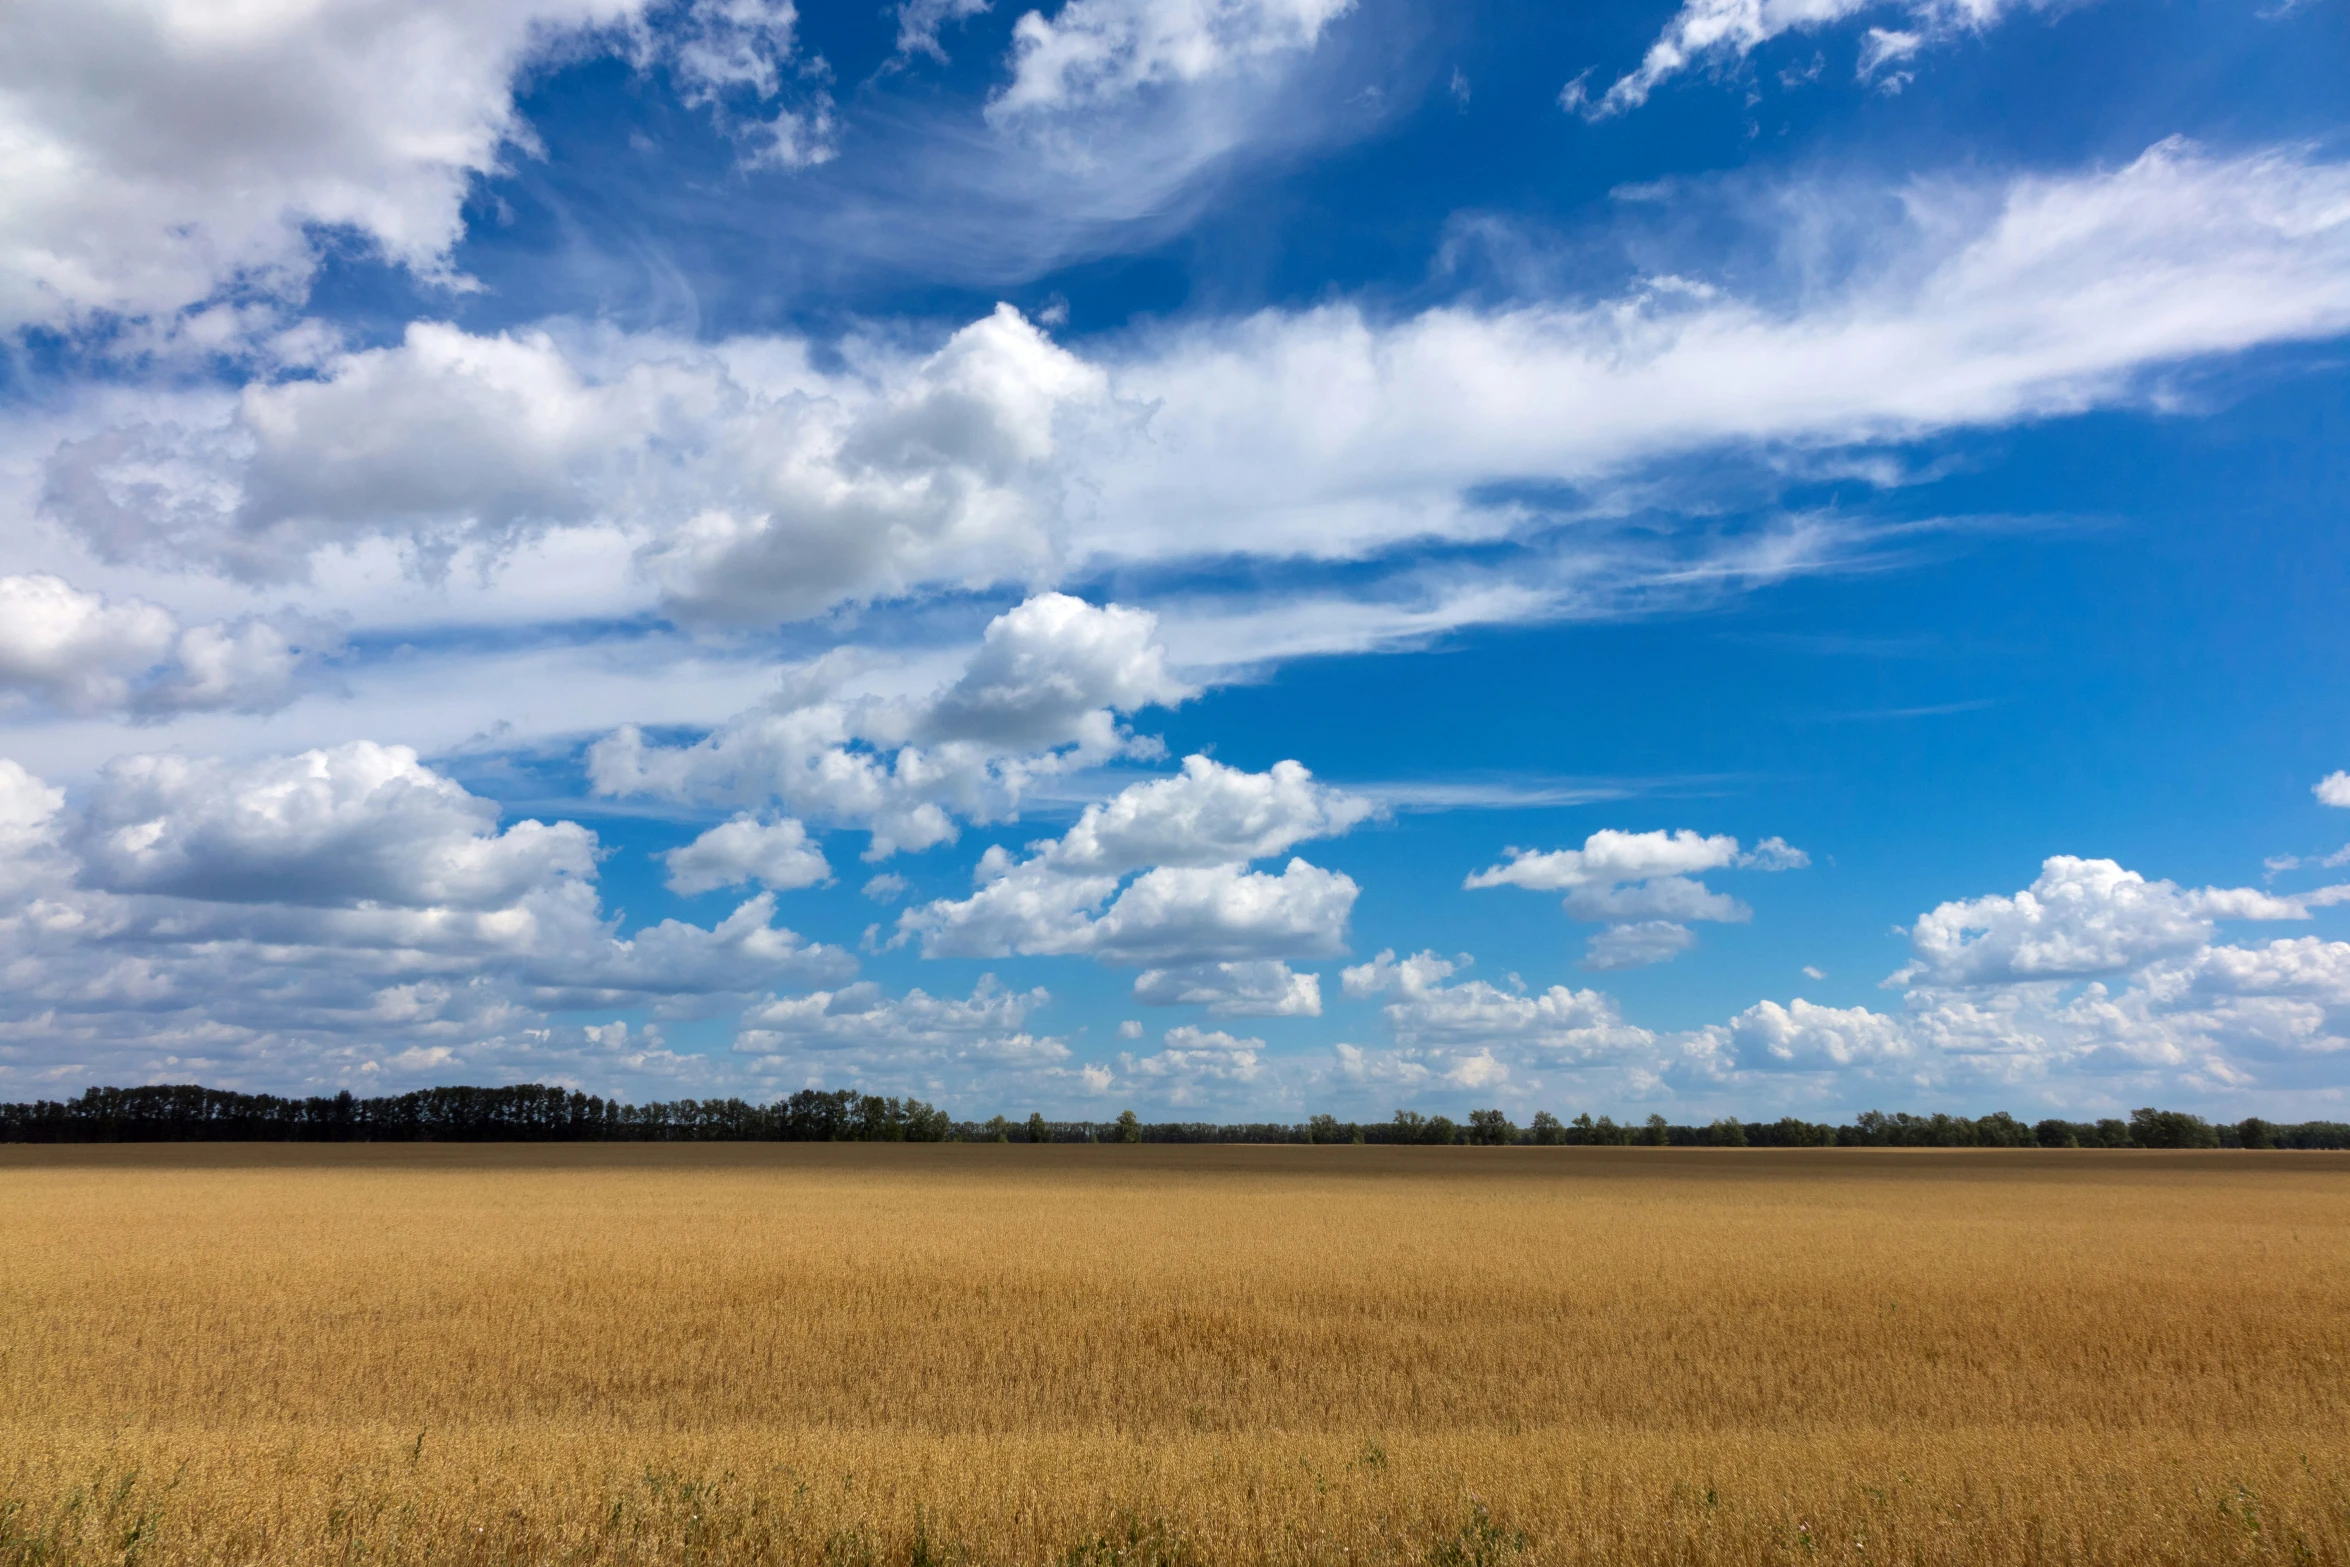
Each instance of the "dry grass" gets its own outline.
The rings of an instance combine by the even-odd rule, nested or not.
[[[2350,1561],[2350,1159],[2339,1156],[1575,1150],[696,1146],[0,1149],[0,1561],[1616,1562]]]

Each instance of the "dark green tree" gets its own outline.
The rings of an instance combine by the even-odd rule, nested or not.
[[[2042,1148],[2078,1148],[2082,1144],[2077,1130],[2070,1122],[2052,1118],[2039,1121],[2032,1127],[2035,1143]]]
[[[1026,1123],[1027,1140],[1032,1143],[1049,1143],[1054,1139],[1051,1130],[1040,1112],[1033,1112]]]
[[[1749,1144],[1743,1125],[1734,1118],[1726,1117],[1714,1120],[1709,1131],[1709,1144],[1716,1147],[1744,1147]]]
[[[1470,1114],[1467,1141],[1472,1144],[1482,1146],[1505,1146],[1517,1142],[1518,1129],[1499,1108],[1473,1110]]]
[[[1529,1129],[1530,1139],[1534,1144],[1542,1146],[1555,1146],[1565,1141],[1565,1129],[1555,1115],[1545,1110],[1536,1112],[1532,1118]]]
[[[2167,1149],[2218,1148],[2220,1139],[2217,1130],[2200,1117],[2182,1112],[2160,1110],[2149,1107],[2133,1110],[2129,1127],[2131,1139],[2140,1147]]]
[[[1140,1144],[1143,1140],[1142,1126],[1135,1113],[1130,1108],[1119,1113],[1114,1129],[1113,1141],[1123,1144]]]
[[[1668,1125],[1661,1114],[1651,1113],[1646,1119],[1642,1132],[1642,1142],[1648,1146],[1661,1147],[1668,1146],[1670,1139]]]

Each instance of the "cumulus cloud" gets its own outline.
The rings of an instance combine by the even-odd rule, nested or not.
[[[513,73],[550,33],[615,24],[638,9],[632,0],[431,0],[391,7],[341,0],[301,6],[193,8],[160,0],[30,0],[11,9],[8,50],[0,53],[0,144],[9,148],[10,175],[0,209],[0,330],[30,324],[67,325],[98,311],[140,316],[195,305],[239,278],[287,293],[301,289],[316,260],[305,226],[343,228],[361,235],[389,259],[432,278],[444,274],[470,181],[498,167],[503,146],[528,134],[513,107]]]
[[[1639,108],[1662,83],[1692,68],[1724,69],[1744,60],[1756,48],[1788,31],[1813,31],[1873,10],[1892,8],[1883,0],[1686,0],[1635,68],[1594,97],[1580,76],[1562,92],[1561,105],[1594,121]],[[1889,63],[1908,58],[1929,42],[1989,29],[2018,7],[2018,0],[1900,0],[1914,30],[1870,29],[1862,44],[1857,73],[1865,82]],[[2022,0],[2033,9],[2045,9],[2052,0]]]
[[[937,741],[974,741],[1010,749],[1040,749],[1073,744],[1106,755],[1121,748],[1113,714],[1156,705],[1175,705],[1195,692],[1169,672],[1152,613],[1114,604],[1096,607],[1064,593],[1039,594],[990,622],[980,648],[962,676],[930,705],[911,726],[915,738]]]
[[[624,934],[596,894],[596,836],[574,822],[499,825],[497,810],[400,747],[358,742],[291,756],[234,761],[167,755],[124,757],[106,767],[77,807],[12,763],[0,769],[0,919],[0,1033],[35,1041],[54,1065],[112,1076],[157,1074],[318,1084],[409,1083],[426,1074],[599,1071],[665,1079],[699,1070],[645,1038],[596,1040],[548,1014],[606,1007],[685,1017],[739,1005],[781,983],[838,983],[855,972],[849,955],[773,924],[773,894],[758,895],[709,928],[671,919]]]
[[[1012,815],[1031,780],[1129,754],[1153,754],[1155,743],[1135,739],[1119,724],[1119,713],[1188,699],[1194,689],[1170,674],[1151,613],[1049,593],[1029,600],[991,621],[980,646],[957,677],[920,698],[857,691],[855,661],[836,654],[789,672],[774,698],[688,746],[658,746],[631,724],[595,743],[587,753],[591,784],[606,795],[649,795],[678,801],[754,805],[777,801],[800,816],[872,830],[871,858],[954,840],[958,815],[983,822]]]
[[[769,999],[744,1011],[733,1048],[740,1052],[771,1055],[790,1050],[860,1051],[904,1047],[934,1050],[989,1039],[1022,1050],[1049,1048],[1056,1056],[1067,1053],[1056,1044],[1046,1047],[1021,1032],[1029,1013],[1050,1003],[1049,993],[1040,987],[1026,992],[1009,991],[990,976],[983,976],[969,998],[933,997],[916,987],[894,1000],[869,980],[835,990]]]
[[[1297,972],[1278,960],[1198,964],[1172,969],[1148,969],[1137,976],[1132,990],[1137,1000],[1149,1005],[1201,1005],[1213,1016],[1320,1016],[1323,1010],[1319,975]]]
[[[1910,932],[1914,960],[1886,983],[1951,987],[2069,979],[2120,973],[2209,942],[2217,919],[2292,920],[2309,918],[2302,903],[2252,889],[2184,890],[2167,881],[2150,881],[2110,860],[2055,856],[2047,859],[2033,885],[2011,896],[1990,896],[1943,904],[1920,917]]]
[[[1765,1000],[1725,1023],[1680,1036],[1668,1074],[1689,1088],[1767,1093],[1774,1076],[1828,1083],[1847,1102],[1863,1093],[1998,1095],[2074,1112],[2086,1101],[2144,1103],[2149,1095],[2289,1095],[2324,1082],[2350,1048],[2350,944],[2306,936],[2238,946],[2214,942],[2217,921],[2301,919],[2332,890],[2291,900],[2245,889],[2182,889],[2103,860],[2049,858],[2034,885],[2015,894],[1946,903],[1919,917],[1911,932],[1916,960],[1887,982],[1909,986],[1895,1012]]]
[[[90,883],[109,891],[154,893],[218,902],[335,906],[499,908],[556,878],[593,876],[595,835],[574,823],[522,822],[495,832],[496,808],[421,764],[408,747],[356,743],[242,765],[166,754],[125,757],[107,766],[79,822],[76,840]]]
[[[1678,876],[1734,865],[1740,856],[1738,840],[1727,835],[1703,836],[1690,830],[1633,833],[1604,829],[1589,835],[1582,849],[1541,852],[1511,848],[1508,862],[1469,875],[1463,887],[1477,889],[1509,885],[1542,892],[1642,881],[1652,877]]]
[[[1167,866],[1150,869],[1119,890],[1115,876],[1063,876],[1035,860],[1005,870],[967,899],[936,901],[900,916],[900,934],[920,939],[925,957],[1088,954],[1110,963],[1163,965],[1332,956],[1344,951],[1346,925],[1360,888],[1348,877],[1293,857],[1278,875],[1240,865]]]
[[[1340,835],[1376,811],[1371,802],[1315,783],[1307,770],[1291,760],[1254,775],[1193,755],[1175,777],[1132,785],[1108,801],[1089,806],[1061,838],[1032,843],[1024,860],[992,847],[976,867],[977,890],[965,900],[940,900],[900,915],[899,939],[919,938],[925,955],[1092,954],[1106,962],[1162,965],[1196,971],[1187,978],[1154,980],[1153,986],[1198,984],[1200,964],[1256,965],[1244,971],[1268,980],[1275,959],[1339,954],[1358,887],[1350,878],[1293,857],[1279,874],[1249,870],[1248,861],[1272,856],[1305,839]],[[1276,983],[1281,1005],[1299,1007],[1305,994],[1292,977]]]
[[[183,628],[167,610],[137,599],[113,601],[46,574],[0,576],[0,697],[31,698],[66,714],[116,713],[150,718],[191,711],[271,712],[287,704],[298,691],[310,654],[284,626],[255,617]],[[332,633],[310,627],[312,647],[334,643]]]
[[[1808,867],[1808,855],[1774,835],[1746,852],[1728,835],[1705,836],[1689,830],[1631,833],[1609,829],[1590,834],[1582,848],[1544,852],[1511,848],[1508,861],[1471,874],[1463,884],[1469,890],[1511,886],[1543,891],[1566,890],[1563,906],[1572,918],[1611,926],[1589,942],[1584,967],[1595,970],[1623,969],[1667,961],[1696,944],[1687,921],[1743,923],[1753,918],[1751,908],[1733,897],[1712,891],[1689,873],[1726,868],[1777,871]]]
[[[1787,1005],[1766,1001],[1747,1009],[1725,1027],[1730,1050],[1739,1067],[1754,1070],[1834,1070],[1862,1063],[1897,1062],[1916,1054],[1916,1048],[1897,1020],[1861,1008],[1841,1009],[1820,1006],[1799,998]]]
[[[2312,793],[2321,804],[2350,809],[2350,772],[2336,771],[2313,786]]]
[[[1005,307],[957,332],[933,353],[911,359],[875,346],[854,371],[818,373],[803,342],[700,346],[653,338],[567,349],[542,331],[478,336],[441,323],[413,322],[397,344],[331,356],[313,377],[246,385],[221,426],[131,425],[63,445],[48,465],[46,507],[107,558],[212,568],[259,580],[301,578],[317,553],[383,538],[410,548],[427,568],[468,544],[495,551],[555,527],[613,527],[632,535],[671,615],[696,622],[770,624],[936,582],[982,587],[1049,574],[1058,552],[1057,426],[1065,407],[1099,401],[1104,377]]]
[[[1263,1040],[1185,1025],[1168,1030],[1162,1037],[1162,1049],[1147,1055],[1120,1053],[1117,1070],[1127,1085],[1144,1087],[1177,1107],[1197,1104],[1223,1090],[1254,1085],[1267,1075]]]
[[[1382,1010],[1398,1043],[1453,1052],[1511,1049],[1527,1053],[1527,1058],[1578,1064],[1644,1050],[1656,1043],[1654,1033],[1624,1024],[1615,1000],[1597,991],[1554,986],[1531,993],[1514,978],[1508,990],[1480,980],[1443,983],[1470,961],[1466,956],[1449,960],[1427,951],[1401,959],[1385,949],[1369,963],[1342,971],[1343,992],[1350,998],[1394,995]]]
[[[767,822],[745,812],[700,835],[692,843],[663,855],[670,890],[687,896],[754,881],[771,890],[793,890],[829,881],[831,870],[819,846],[810,840],[802,823],[789,817]]]
[[[1059,840],[1034,847],[1054,869],[1076,872],[1122,872],[1148,865],[1208,865],[1255,860],[1280,853],[1305,840],[1339,836],[1378,812],[1373,801],[1313,782],[1311,773],[1297,761],[1283,760],[1264,773],[1250,773],[1196,754],[1186,758],[1177,777],[1127,787],[1108,802],[1088,806],[1076,824]]]
[[[990,117],[1004,120],[1102,102],[1164,84],[1192,82],[1249,68],[1270,57],[1312,48],[1327,25],[1352,8],[1353,0],[1067,0],[1053,16],[1027,11],[1014,26],[1012,79],[990,103]]]

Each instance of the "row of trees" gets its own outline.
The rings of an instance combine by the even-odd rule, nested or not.
[[[1327,1114],[1292,1123],[1143,1122],[1130,1110],[1109,1122],[993,1119],[959,1123],[920,1099],[807,1089],[762,1106],[735,1097],[633,1105],[544,1085],[438,1088],[385,1097],[249,1095],[189,1085],[90,1089],[72,1100],[0,1105],[0,1142],[283,1141],[759,1141],[1283,1143],[1796,1147],[1966,1147],[2350,1149],[2350,1125],[2332,1122],[2273,1123],[2257,1118],[2217,1125],[2183,1112],[2141,1108],[2125,1120],[2023,1122],[2001,1111],[1978,1118],[1866,1112],[1843,1126],[1785,1117],[1769,1123],[1719,1119],[1707,1125],[1672,1124],[1654,1113],[1638,1124],[1581,1114],[1568,1122],[1542,1111],[1520,1128],[1500,1109],[1473,1110],[1464,1123],[1401,1109],[1388,1122],[1343,1122]]]
[[[0,1105],[0,1142],[266,1141],[945,1141],[955,1130],[945,1113],[919,1100],[807,1089],[766,1106],[736,1098],[675,1101],[635,1105],[544,1085],[433,1088],[396,1096],[359,1098],[349,1093],[303,1098],[256,1095],[183,1085],[130,1088],[93,1088],[72,1100]]]

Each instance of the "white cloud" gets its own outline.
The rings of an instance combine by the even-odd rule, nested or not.
[[[1572,1065],[1633,1054],[1652,1048],[1657,1038],[1650,1031],[1626,1025],[1614,1000],[1599,992],[1555,985],[1531,994],[1514,980],[1509,990],[1476,980],[1443,984],[1470,960],[1447,960],[1427,951],[1398,961],[1391,951],[1383,951],[1370,963],[1343,970],[1342,985],[1349,998],[1394,994],[1382,1010],[1397,1040],[1407,1046],[1432,1046],[1455,1052],[1515,1049],[1531,1058]]]
[[[1786,1007],[1771,1001],[1760,1002],[1731,1021],[1726,1031],[1737,1065],[1750,1070],[1833,1070],[1861,1063],[1901,1062],[1917,1050],[1897,1020],[1860,1008],[1838,1009],[1815,1005],[1799,998]]]
[[[1624,887],[1583,887],[1572,890],[1564,902],[1565,909],[1574,919],[1597,922],[1673,921],[1701,920],[1724,923],[1744,923],[1751,919],[1752,911],[1737,899],[1710,891],[1704,884],[1682,877],[1665,877]]]
[[[308,656],[281,626],[256,618],[182,628],[168,611],[137,599],[110,601],[102,594],[80,591],[53,575],[0,576],[0,696],[31,697],[67,714],[123,713],[150,716],[196,711],[272,712],[293,699]],[[333,635],[313,629],[312,645],[333,643]]]
[[[2070,979],[2126,972],[2161,958],[2187,952],[2209,942],[2218,918],[2268,920],[2308,918],[2302,904],[2252,889],[2183,890],[2168,881],[2150,881],[2110,860],[2050,857],[2032,886],[2010,897],[1996,895],[1943,904],[1920,917],[1910,933],[1914,961],[1886,982],[1949,987]]]
[[[990,0],[902,0],[897,10],[898,19],[897,52],[902,55],[923,54],[942,62],[948,59],[939,40],[940,29],[951,23],[959,23],[991,10]]]
[[[1185,1025],[1166,1031],[1161,1050],[1144,1057],[1122,1052],[1117,1066],[1128,1084],[1145,1086],[1176,1106],[1194,1105],[1220,1090],[1256,1084],[1266,1073],[1263,1040]]]
[[[1313,48],[1326,26],[1352,8],[1353,0],[1067,0],[1053,16],[1027,11],[1014,26],[1013,79],[990,103],[989,116],[1000,120],[1067,109],[1130,95],[1161,84],[1194,82],[1243,70],[1274,56]]]
[[[578,824],[525,821],[495,832],[496,808],[422,765],[409,748],[362,743],[240,765],[163,754],[125,757],[108,766],[78,824],[75,842],[94,884],[109,891],[155,893],[207,901],[327,907],[499,908],[557,877],[593,877],[596,837]]]
[[[2312,793],[2321,804],[2350,809],[2350,772],[2338,771],[2329,775],[2313,786]]]
[[[1165,965],[1331,956],[1343,951],[1348,918],[1360,888],[1349,878],[1294,857],[1278,875],[1237,865],[1157,867],[1132,880],[1097,918],[1093,913],[1118,885],[1115,876],[1059,876],[1035,860],[1010,868],[965,900],[936,902],[900,916],[900,933],[920,937],[925,957],[1084,954],[1118,964]]]
[[[2300,919],[2311,899],[2282,899],[2244,889],[2185,890],[2102,861],[2059,856],[2048,860],[2033,887],[2013,895],[1947,903],[1920,917],[1912,931],[1918,959],[1891,981],[1910,985],[1898,1013],[1767,1001],[1679,1040],[1680,1060],[1668,1069],[1685,1087],[1764,1095],[1781,1073],[1825,1083],[1847,1104],[1872,1093],[2035,1102],[2077,1117],[2088,1105],[2237,1097],[2267,1113],[2289,1113],[2299,1094],[2331,1083],[2350,1047],[2350,944],[2308,936],[2243,946],[2211,944],[2217,919]]]
[[[631,724],[595,743],[587,754],[591,784],[600,793],[746,805],[779,801],[796,815],[873,830],[871,858],[954,840],[957,815],[988,821],[1012,815],[1031,779],[1155,748],[1130,736],[1117,721],[1119,712],[1187,699],[1193,689],[1168,672],[1151,613],[1050,594],[1031,599],[991,621],[980,646],[957,677],[921,696],[857,692],[858,661],[840,653],[788,672],[775,697],[688,746],[656,746]]]
[[[1254,860],[1278,854],[1305,840],[1338,836],[1377,813],[1373,801],[1313,782],[1310,772],[1295,760],[1280,761],[1265,773],[1250,773],[1193,754],[1176,777],[1128,787],[1108,802],[1088,806],[1076,824],[1057,842],[1035,846],[1049,865],[1064,871],[1121,873],[1148,865],[1209,865]]]
[[[1571,918],[1610,925],[1588,942],[1584,968],[1602,971],[1630,968],[1668,961],[1696,944],[1686,921],[1745,923],[1753,911],[1737,899],[1711,890],[1688,873],[1729,867],[1772,872],[1809,866],[1808,855],[1774,835],[1743,853],[1736,838],[1725,835],[1706,836],[1684,829],[1633,833],[1605,829],[1590,835],[1581,849],[1540,852],[1513,848],[1506,862],[1469,875],[1463,887],[1472,890],[1509,885],[1543,891],[1566,890],[1563,906]]]
[[[1662,920],[1650,920],[1633,923],[1612,925],[1587,940],[1583,968],[1604,972],[1647,966],[1670,960],[1696,945],[1696,936],[1683,924]]]
[[[1690,830],[1633,833],[1604,829],[1589,835],[1582,849],[1545,852],[1511,849],[1509,862],[1469,875],[1463,886],[1473,889],[1512,885],[1538,891],[1554,891],[1641,881],[1652,877],[1677,876],[1735,865],[1739,858],[1739,841],[1727,835],[1703,836]]]
[[[1136,976],[1133,997],[1148,1005],[1204,1005],[1211,1016],[1320,1016],[1323,1011],[1319,975],[1295,972],[1284,962],[1274,961],[1205,963],[1173,969],[1149,969]]]
[[[1165,652],[1155,638],[1157,619],[1151,612],[1111,604],[1097,608],[1067,594],[1045,592],[990,621],[978,652],[960,679],[939,696],[912,726],[917,739],[973,741],[1014,749],[1041,749],[1073,743],[1099,754],[1114,754],[1122,745],[1112,714],[1155,705],[1176,705],[1195,692],[1167,670]]]
[[[2157,373],[2187,360],[2350,331],[2350,171],[2298,149],[2220,158],[2172,141],[2123,168],[1992,181],[1922,180],[1890,192],[1783,191],[1784,233],[1834,235],[1804,247],[1855,258],[1777,304],[1712,281],[1650,280],[1610,300],[1445,307],[1390,321],[1349,304],[1144,330],[1080,357],[1005,309],[970,325],[930,355],[855,339],[833,369],[799,338],[746,338],[708,345],[613,333],[487,337],[419,325],[401,345],[329,357],[316,378],[247,389],[225,421],[132,421],[64,444],[48,464],[48,509],[104,555],[286,580],[371,540],[401,545],[421,568],[562,531],[624,535],[644,593],[694,625],[765,624],[938,587],[1037,582],[1123,565],[1227,556],[1357,561],[1430,540],[1512,539],[1540,547],[1492,572],[1451,571],[1369,605],[1342,588],[1295,594],[1245,626],[1210,601],[1190,614],[1214,662],[1381,644],[1473,623],[1578,614],[1818,571],[1870,546],[1867,530],[1832,517],[1792,518],[1762,537],[1724,541],[1595,525],[1559,536],[1547,510],[1485,499],[1496,482],[1638,489],[1677,456],[1742,447],[1796,454],[2143,402]]]
[[[596,836],[574,823],[522,821],[499,830],[496,810],[400,748],[359,743],[293,756],[236,762],[171,755],[120,758],[103,772],[78,810],[12,763],[0,771],[0,1037],[35,1043],[52,1069],[107,1077],[360,1086],[441,1077],[590,1072],[666,1081],[703,1070],[660,1046],[551,1023],[549,1012],[613,1007],[686,1017],[728,1008],[780,983],[837,983],[855,972],[848,955],[773,925],[773,894],[752,898],[711,928],[669,919],[623,936],[596,895]]]
[[[1057,419],[1064,407],[1098,401],[1104,377],[1004,307],[957,332],[932,355],[909,358],[874,345],[853,370],[827,375],[811,369],[807,344],[786,340],[705,347],[657,338],[581,341],[568,350],[542,331],[482,337],[440,323],[412,322],[399,344],[331,356],[313,377],[245,386],[224,425],[128,427],[62,446],[50,463],[46,505],[106,558],[211,567],[254,579],[300,579],[318,554],[385,538],[414,548],[427,568],[469,545],[498,550],[551,529],[620,526],[636,536],[642,564],[672,615],[697,622],[768,624],[944,581],[979,588],[1049,575],[1057,555]]]
[[[691,843],[663,854],[669,890],[688,896],[755,880],[767,889],[782,891],[817,885],[830,879],[831,871],[820,847],[810,840],[802,823],[789,817],[767,822],[745,812],[702,834]]]
[[[36,695],[70,712],[122,706],[128,701],[132,679],[145,674],[165,658],[178,629],[173,617],[158,607],[135,600],[110,604],[100,595],[80,592],[55,576],[0,576],[0,685]]]
[[[1898,64],[1914,57],[1925,46],[1926,38],[1917,32],[1871,28],[1864,34],[1856,65],[1856,80],[1866,83],[1876,79],[1886,66]],[[1882,90],[1895,91],[1909,79],[1909,73],[1897,72],[1883,78],[1879,85]]]
[[[1068,1053],[1058,1041],[1040,1040],[1023,1031],[1028,1014],[1049,1004],[1050,994],[1040,987],[1026,992],[1008,991],[991,976],[983,976],[969,998],[932,997],[918,987],[893,1000],[871,981],[836,990],[773,998],[744,1010],[733,1048],[740,1053],[767,1055],[814,1052],[853,1052],[860,1057],[912,1050],[922,1052],[1000,1053],[1058,1060]]]
[[[1649,49],[1640,65],[1594,98],[1580,77],[1562,93],[1562,106],[1593,119],[1603,119],[1642,106],[1658,86],[1692,67],[1721,69],[1739,62],[1762,44],[1788,31],[1813,31],[1886,6],[1888,0],[1687,0]],[[2017,0],[1899,0],[1916,31],[1869,30],[1861,51],[1859,74],[1864,82],[1885,64],[1912,56],[1927,42],[1991,28],[2017,7]],[[2054,0],[2025,0],[2033,9],[2045,9]]]
[[[304,225],[346,227],[368,238],[387,258],[430,277],[444,272],[471,180],[499,166],[503,145],[529,135],[513,108],[513,73],[550,33],[619,21],[635,8],[625,0],[425,0],[394,6],[339,0],[300,5],[192,6],[165,0],[26,0],[9,10],[7,48],[0,51],[0,141],[9,166],[0,211],[0,331],[29,323],[69,325],[97,311],[141,315],[193,306],[238,277],[282,293],[300,292],[316,259]]]
[[[1293,857],[1279,875],[1248,870],[1248,861],[1273,856],[1304,839],[1340,835],[1375,812],[1372,803],[1313,782],[1310,772],[1291,760],[1254,775],[1193,755],[1176,776],[1130,786],[1108,801],[1090,806],[1061,838],[1031,843],[1029,857],[1016,861],[1003,847],[990,848],[976,868],[977,889],[965,900],[940,900],[900,915],[899,939],[920,938],[925,956],[1090,954],[1106,961],[1193,969],[1206,964],[1251,965],[1287,1008],[1301,1006],[1305,992],[1295,975],[1272,982],[1275,959],[1342,952],[1347,921],[1359,889],[1351,879]],[[1151,982],[1182,987],[1208,983],[1195,974]],[[1319,980],[1303,975],[1317,1005]],[[1228,989],[1241,968],[1214,983]]]
[[[871,876],[860,889],[863,896],[879,903],[893,903],[904,897],[911,885],[904,877],[891,873],[883,873]]]
[[[1170,328],[1116,366],[1114,394],[1155,404],[1148,443],[1123,449],[1076,547],[1126,559],[1221,553],[1352,559],[1410,540],[1514,537],[1542,521],[1522,508],[1471,503],[1477,486],[1500,480],[1599,484],[1675,456],[1744,445],[1814,449],[2072,413],[2144,399],[2149,371],[2187,358],[2350,331],[2350,167],[2287,150],[2222,159],[2167,141],[2124,168],[1978,184],[1946,180],[1869,193],[1869,227],[1847,230],[1834,191],[1788,191],[1784,238],[1834,232],[1862,264],[1804,282],[1792,304],[1767,304],[1710,281],[1655,280],[1599,303],[1440,308],[1388,322],[1348,304]],[[1572,576],[1504,599],[1519,616],[1578,603],[1615,554],[1581,539]],[[1890,228],[1880,218],[1888,194],[1904,217]]]

